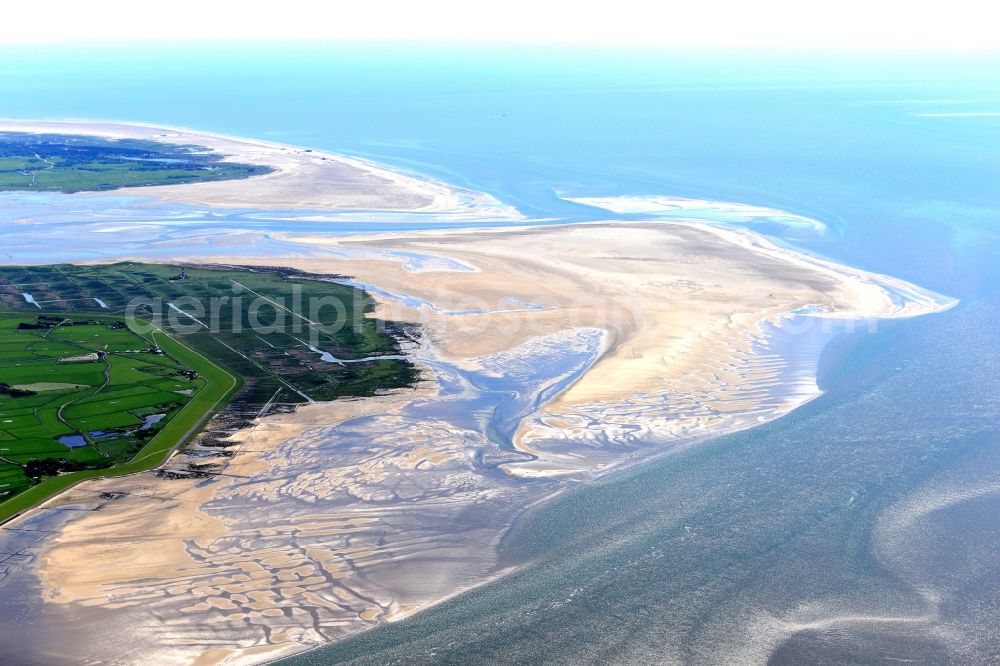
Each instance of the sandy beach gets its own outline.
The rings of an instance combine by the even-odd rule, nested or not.
[[[28,120],[0,119],[0,131],[78,135],[120,139],[134,139],[203,147],[226,156],[227,161],[264,166],[274,169],[271,173],[246,179],[148,187],[120,188],[117,193],[154,197],[157,201],[223,208],[314,210],[348,209],[448,213],[465,213],[475,211],[502,219],[517,219],[517,213],[491,196],[384,168],[367,161],[321,151],[258,140],[215,134],[180,128],[172,128],[132,123],[59,120]]]
[[[170,479],[154,472],[86,482],[17,519],[15,526],[47,531],[20,575],[36,586],[47,629],[36,650],[51,663],[74,663],[82,654],[95,661],[178,664],[252,663],[303,650],[402,617],[510,571],[497,557],[496,545],[521,511],[576,484],[708,437],[773,420],[817,396],[815,354],[796,357],[773,341],[784,326],[820,346],[844,323],[934,313],[954,303],[908,283],[782,248],[747,230],[692,222],[608,222],[599,223],[341,236],[285,232],[273,236],[300,253],[217,257],[178,248],[177,260],[279,266],[344,277],[370,289],[379,304],[374,316],[420,324],[421,340],[409,353],[424,371],[418,388],[388,395],[308,405],[294,413],[266,418],[232,435],[235,453],[220,476]],[[449,190],[332,156],[223,137],[138,126],[7,122],[0,129],[100,134],[196,143],[278,171],[252,180],[130,190],[138,194],[216,206],[375,207],[447,211],[466,204]],[[131,627],[129,652],[108,639],[124,621]],[[205,450],[174,455],[164,469],[183,472],[187,463]]]
[[[21,520],[26,521],[67,504],[99,500],[100,510],[80,514],[47,539],[36,569],[45,605],[62,608],[98,627],[109,612],[172,629],[137,636],[143,654],[156,654],[161,663],[251,663],[326,642],[395,619],[503,574],[494,547],[521,510],[580,481],[714,434],[745,428],[779,416],[819,394],[813,382],[789,389],[797,375],[780,353],[766,350],[765,328],[810,305],[818,314],[846,318],[909,316],[943,306],[913,286],[903,299],[880,278],[778,249],[755,237],[691,224],[610,223],[483,231],[445,231],[346,238],[289,236],[284,240],[322,250],[370,253],[365,260],[244,257],[240,261],[354,276],[356,280],[424,301],[418,308],[381,295],[378,316],[420,323],[425,333],[422,347],[412,353],[428,369],[420,389],[387,396],[310,405],[291,415],[271,417],[232,437],[242,443],[223,475],[207,480],[158,478],[154,473],[84,483]],[[518,396],[511,418],[499,421],[485,387],[492,380]],[[106,658],[98,630],[86,653]],[[510,431],[510,443],[489,436],[490,428]],[[182,470],[183,454],[166,466]]]
[[[414,306],[382,296],[380,316],[422,324],[444,357],[464,367],[487,370],[481,361],[544,336],[586,329],[603,331],[602,351],[583,375],[533,414],[525,415],[514,438],[514,446],[539,457],[537,461],[505,467],[514,476],[535,476],[602,469],[606,464],[604,447],[677,440],[746,426],[783,414],[818,394],[818,389],[782,392],[781,361],[755,347],[766,343],[765,326],[777,325],[805,307],[813,310],[805,325],[823,329],[824,319],[853,320],[915,316],[949,307],[952,301],[887,276],[871,274],[778,247],[750,232],[697,223],[634,223],[612,222],[510,230],[434,231],[377,238],[330,239],[284,235],[283,239],[318,247],[381,249],[365,261],[338,261],[338,270],[393,294],[405,294],[431,305]],[[433,265],[461,264],[475,270],[409,270],[390,253],[420,254]],[[297,266],[323,272],[322,260],[298,260]],[[599,450],[590,464],[582,462],[594,446]]]

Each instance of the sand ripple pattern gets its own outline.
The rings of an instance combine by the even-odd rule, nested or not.
[[[309,258],[246,258],[245,262],[290,264],[308,271],[345,274],[384,290],[379,315],[420,324],[425,335],[412,354],[425,370],[418,388],[389,395],[304,406],[293,414],[270,416],[228,436],[222,447],[197,446],[171,460],[161,472],[87,482],[19,520],[18,527],[36,529],[34,541],[14,552],[25,557],[5,580],[10,589],[25,590],[25,614],[38,618],[22,649],[46,663],[77,663],[81,656],[103,663],[247,663],[297,651],[400,617],[505,573],[495,547],[518,514],[536,502],[622,465],[779,416],[817,394],[814,378],[817,354],[841,320],[929,312],[944,301],[913,299],[876,277],[802,257],[739,233],[686,225],[646,222],[505,230],[453,231],[359,239],[288,235],[282,242],[310,246]],[[374,250],[368,260],[344,260],[344,248]],[[399,257],[431,257],[415,272]],[[5,528],[6,538],[25,538]],[[129,627],[124,648],[120,628]]]

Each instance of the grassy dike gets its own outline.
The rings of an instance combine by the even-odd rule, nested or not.
[[[142,322],[152,329],[156,344],[166,353],[200,374],[206,380],[206,386],[200,391],[140,450],[127,462],[103,469],[83,470],[45,478],[38,484],[0,503],[0,524],[45,501],[60,492],[82,481],[93,478],[123,475],[151,470],[162,463],[172,451],[181,446],[197,433],[209,418],[226,405],[243,384],[242,379],[218,366],[168,334],[161,328]],[[88,316],[86,318],[111,321],[116,318]],[[128,322],[134,333],[147,337],[132,324]]]

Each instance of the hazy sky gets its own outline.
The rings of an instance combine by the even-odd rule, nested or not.
[[[995,49],[1000,45],[1000,12],[990,0],[727,0],[606,0],[326,0],[8,0],[0,16],[0,43],[42,43],[212,39],[278,39],[470,41],[524,41],[528,42],[642,44],[669,46],[761,46],[765,47]]]

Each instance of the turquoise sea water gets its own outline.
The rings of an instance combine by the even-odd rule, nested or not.
[[[726,438],[581,490],[524,517],[502,546],[510,562],[537,562],[518,573],[402,622],[292,661],[319,665],[356,659],[373,663],[631,661],[714,663],[737,654],[743,663],[870,662],[901,658],[927,663],[987,663],[998,651],[1000,545],[995,508],[1000,497],[1000,362],[1000,231],[1000,56],[856,56],[483,48],[258,46],[240,44],[214,47],[122,48],[75,53],[59,49],[0,49],[0,117],[113,119],[179,125],[360,155],[490,193],[536,218],[600,219],[601,212],[562,200],[561,196],[673,195],[769,206],[822,220],[830,233],[796,244],[846,263],[890,274],[962,300],[959,307],[939,315],[879,326],[879,333],[841,337],[827,351],[820,380],[826,395],[779,422]]]
[[[1000,58],[851,58],[843,64],[833,55],[800,56],[589,51],[358,46],[335,48],[234,45],[209,48],[183,44],[154,50],[125,47],[80,53],[59,49],[2,49],[3,117],[104,118],[181,125],[365,155],[495,194],[532,215],[588,216],[594,213],[561,201],[553,192],[585,196],[659,193],[751,202],[818,217],[838,230],[822,249],[947,292],[975,287],[950,266],[949,252],[969,252],[970,227],[986,227],[997,201],[997,146],[1000,124],[995,117],[926,117],[919,114],[996,111],[1000,105]]]
[[[997,186],[1000,123],[997,116],[927,116],[1000,111],[1000,56],[911,57],[705,53],[517,48],[501,49],[364,45],[347,47],[231,45],[208,47],[187,44],[156,48],[120,47],[79,52],[62,49],[0,49],[1,117],[114,119],[180,125],[362,155],[494,194],[534,217],[593,218],[597,211],[560,200],[556,192],[571,196],[666,194],[765,205],[821,219],[835,231],[814,248],[826,255],[916,281],[923,286],[957,296],[976,292],[980,274],[988,271],[977,234],[991,234],[1000,195]]]

